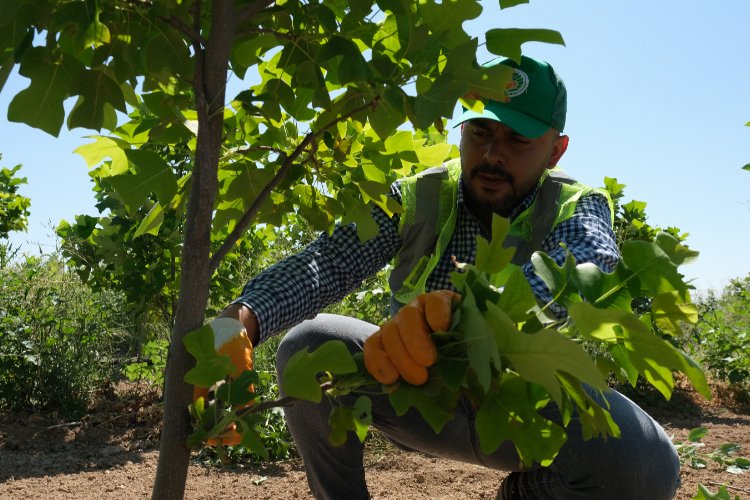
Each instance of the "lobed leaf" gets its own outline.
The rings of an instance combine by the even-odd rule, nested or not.
[[[351,373],[357,370],[355,361],[342,341],[332,340],[324,343],[312,352],[305,349],[294,354],[289,360],[283,373],[282,392],[287,396],[318,403],[322,400],[322,392],[318,376],[321,372],[328,372],[332,374],[342,374]]]

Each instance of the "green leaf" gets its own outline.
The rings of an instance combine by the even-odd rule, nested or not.
[[[535,252],[530,259],[535,272],[546,284],[552,295],[552,301],[566,307],[581,301],[579,293],[573,281],[573,275],[575,272],[576,266],[574,258],[570,252],[567,253],[563,266],[558,266],[554,260],[545,253]]]
[[[461,314],[460,321],[453,331],[458,334],[465,344],[470,367],[476,375],[478,381],[486,393],[489,390],[492,376],[492,367],[499,371],[502,367],[495,335],[491,332],[491,327],[477,306],[477,302],[471,290],[467,288],[461,291],[463,298],[461,304]]]
[[[355,372],[357,368],[355,361],[342,341],[334,340],[324,343],[312,352],[305,349],[294,354],[287,363],[283,376],[282,390],[285,395],[304,400],[319,402],[323,399],[318,375],[323,372],[328,372],[332,374],[343,374]]]
[[[508,346],[503,350],[502,355],[509,360],[513,369],[526,380],[540,385],[545,388],[556,402],[561,406],[563,392],[557,376],[561,373],[565,373],[594,388],[603,391],[607,387],[598,369],[590,357],[578,343],[554,330],[542,330],[533,334],[522,333],[518,332],[509,336]]]
[[[503,243],[510,227],[508,219],[502,217],[497,214],[493,214],[492,221],[492,237],[490,242],[481,236],[477,236],[477,245],[475,265],[480,272],[493,273],[501,272],[511,261],[516,251],[514,247],[504,247]]]
[[[651,294],[656,295],[667,292],[677,291],[684,300],[688,301],[687,285],[683,282],[683,277],[677,270],[677,266],[670,257],[657,243],[635,240],[630,240],[623,243],[621,250],[623,263],[635,274],[639,277],[641,281],[649,290]]]
[[[127,147],[124,141],[116,140],[108,137],[96,136],[94,142],[76,148],[74,152],[82,156],[90,168],[97,165],[106,158],[112,158],[111,163],[107,169],[101,171],[102,175],[107,176],[122,174],[128,172],[128,160],[125,151]]]
[[[515,376],[506,376],[495,394],[479,407],[476,417],[476,423],[480,447],[483,453],[488,454],[493,453],[505,440],[513,441],[522,463],[527,466],[537,463],[543,466],[550,465],[567,439],[565,431],[557,424],[541,416],[535,409],[545,403],[545,396],[534,390],[529,383]]]
[[[493,285],[503,287],[498,299],[493,302],[495,306],[502,311],[515,323],[525,323],[529,318],[530,312],[537,304],[537,300],[522,269],[516,266],[509,267],[509,271],[501,284],[493,280]]]
[[[62,102],[68,97],[71,83],[74,77],[81,69],[81,65],[71,57],[65,57],[60,60],[55,60],[43,47],[34,47],[28,50],[20,66],[19,73],[31,79],[29,86],[14,96],[9,105],[7,115],[9,121],[20,122],[42,130],[57,138],[64,120],[65,113]]]
[[[147,201],[150,194],[155,193],[161,205],[169,205],[177,190],[177,181],[171,168],[157,153],[146,150],[126,150],[125,153],[128,159],[134,164],[135,170],[133,174],[128,173],[110,177],[108,180],[131,212],[133,212]]]
[[[255,392],[248,390],[252,384],[257,384],[261,381],[256,371],[245,370],[235,380],[228,380],[217,389],[216,394],[217,398],[228,403],[233,406],[240,406],[245,405],[256,398]]]
[[[159,230],[164,220],[164,215],[165,211],[163,206],[159,202],[155,202],[146,216],[141,221],[133,237],[133,238],[137,238],[145,234],[158,235]]]
[[[404,122],[406,117],[403,96],[400,90],[387,86],[383,91],[381,98],[376,105],[368,110],[368,119],[371,125],[382,141],[385,140]]]
[[[543,29],[518,29],[514,28],[506,29],[498,29],[487,30],[486,37],[486,44],[487,48],[491,53],[507,57],[520,64],[522,52],[521,45],[531,41],[565,45],[564,41],[559,32],[553,30]]]
[[[500,5],[501,9],[509,8],[517,5],[524,4],[529,2],[529,0],[499,0]]]
[[[394,391],[389,393],[389,400],[391,405],[399,416],[404,415],[410,407],[415,407],[426,421],[430,424],[435,433],[439,433],[447,422],[453,418],[453,409],[447,409],[440,405],[434,398],[429,396],[422,388],[413,386],[402,382]]]
[[[207,388],[219,381],[225,379],[233,368],[230,356],[217,354],[214,345],[214,333],[211,325],[207,324],[186,334],[183,339],[186,350],[196,359],[196,366],[187,372],[184,379],[186,383],[201,387]]]
[[[584,263],[577,265],[571,278],[573,283],[583,297],[589,302],[600,308],[613,308],[625,311],[630,311],[633,298],[640,295],[639,280],[630,279],[635,276],[624,266],[618,265],[614,272],[606,273],[593,263]]]
[[[444,0],[440,3],[426,2],[419,3],[418,11],[434,37],[439,37],[443,44],[448,47],[453,47],[462,43],[470,38],[462,28],[463,22],[479,17],[482,11],[482,7],[480,3],[474,0]]]
[[[689,431],[688,438],[689,442],[699,442],[708,432],[708,428],[704,427],[697,427],[699,428],[694,428]]]
[[[246,421],[243,419],[239,419],[238,423],[239,425],[239,429],[242,433],[242,441],[240,445],[260,457],[267,461],[271,460],[269,454],[259,433],[255,429],[251,423]]]
[[[669,257],[674,264],[678,266],[691,262],[699,255],[699,252],[692,250],[686,246],[682,245],[679,240],[670,234],[662,231],[657,233],[654,241]]]
[[[647,326],[631,313],[609,310],[600,310],[587,303],[578,303],[570,307],[569,313],[580,333],[588,338],[620,345],[627,353],[631,365],[668,400],[675,385],[671,370],[681,371],[686,374],[697,391],[709,400],[711,393],[700,365],[666,341],[655,335]]]
[[[361,201],[353,196],[348,192],[340,192],[339,200],[343,203],[345,212],[342,218],[342,224],[355,223],[358,236],[361,242],[367,241],[379,234],[379,228],[372,217],[371,210]]]
[[[104,70],[93,70],[89,71],[82,71],[72,80],[70,94],[81,96],[68,117],[68,128],[82,127],[90,129],[101,130],[105,122],[105,106],[109,105],[122,112],[126,112],[124,95],[118,83],[108,76]]]
[[[337,406],[333,408],[329,417],[329,426],[331,430],[329,437],[330,442],[335,446],[341,446],[346,442],[347,436],[349,431],[354,431],[361,443],[364,442],[368,429],[372,422],[372,415],[371,410],[372,404],[370,398],[366,396],[360,396],[357,400],[352,408]]]
[[[698,319],[698,309],[695,304],[681,300],[679,293],[675,292],[667,292],[656,296],[653,300],[651,306],[651,312],[652,318],[657,327],[666,332],[674,335],[682,333],[681,323],[697,323]]]
[[[750,163],[748,164],[747,164],[743,167],[743,171],[744,170],[750,171]]]

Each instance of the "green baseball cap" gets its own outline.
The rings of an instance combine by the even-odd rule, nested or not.
[[[531,138],[541,136],[551,127],[562,132],[565,124],[567,104],[567,92],[564,84],[550,64],[526,56],[522,56],[520,65],[511,59],[503,58],[496,59],[483,65],[485,68],[501,64],[514,68],[512,77],[506,89],[506,102],[491,100],[484,101],[484,110],[480,113],[468,109],[454,122],[455,126],[472,119],[482,118],[498,121],[505,124],[522,135]]]

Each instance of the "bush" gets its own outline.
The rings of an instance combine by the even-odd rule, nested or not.
[[[694,354],[713,375],[719,379],[727,382],[734,388],[746,393],[750,387],[750,275],[742,279],[734,279],[726,286],[718,297],[711,290],[705,299],[699,301],[699,320],[692,332]]]
[[[81,283],[77,276],[66,268],[58,256],[28,257],[0,268],[0,410],[60,410],[67,418],[79,417],[85,410],[95,389],[116,378],[121,369],[119,360],[128,341],[125,328],[127,319],[121,295],[105,291],[93,292]]]

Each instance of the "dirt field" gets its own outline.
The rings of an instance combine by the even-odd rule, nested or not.
[[[160,419],[160,408],[153,399],[130,393],[123,396],[102,398],[95,408],[79,422],[62,421],[54,415],[0,414],[0,499],[138,499],[149,498],[158,456],[158,426]],[[367,453],[367,473],[373,499],[492,499],[503,474],[478,467],[401,452],[392,448],[381,446]],[[257,498],[262,499],[310,499],[301,462],[297,459],[238,469],[220,469],[191,465],[186,494],[187,499]],[[704,440],[706,453],[725,443],[732,442],[742,445],[740,455],[750,458],[750,408],[719,397],[709,404],[698,401],[690,391],[678,391],[671,402],[645,401],[641,402],[677,441],[685,440],[689,430],[702,425],[710,430]],[[727,484],[730,494],[750,500],[750,471],[743,474],[731,474],[713,462],[708,468],[701,470],[683,467],[682,474],[683,485],[676,498],[686,500],[694,497],[699,482],[716,491],[719,484]]]

